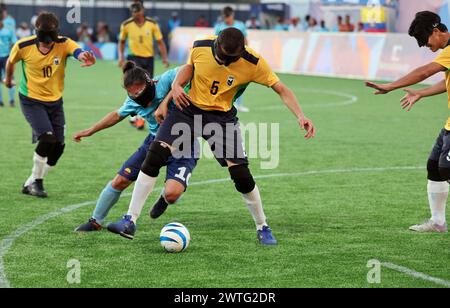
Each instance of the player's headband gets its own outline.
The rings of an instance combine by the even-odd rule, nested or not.
[[[155,98],[156,92],[155,82],[146,74],[146,85],[144,89],[138,94],[134,96],[130,96],[130,98],[142,107],[145,108],[149,107],[150,104],[153,100]]]

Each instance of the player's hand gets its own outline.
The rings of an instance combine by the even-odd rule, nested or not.
[[[190,96],[186,93],[185,92],[183,88],[179,86],[176,86],[172,88],[173,95],[173,99],[178,109],[182,110],[190,105],[192,100]]]
[[[307,118],[303,117],[299,118],[299,124],[302,130],[306,130],[305,138],[308,139],[315,137],[316,131],[313,122]]]
[[[377,90],[374,94],[376,95],[385,94],[389,93],[390,92],[393,90],[390,85],[391,84],[378,84],[371,82],[366,81],[365,84],[366,86],[374,89]]]
[[[407,109],[407,111],[410,111],[413,107],[422,97],[419,90],[409,89],[408,88],[403,90],[406,92],[408,92],[407,93],[400,101],[402,109]]]
[[[82,53],[81,53],[78,59],[82,62],[82,67],[89,67],[95,64],[96,63],[96,59],[95,55],[91,52],[84,52]]]
[[[160,105],[158,109],[155,111],[154,116],[158,124],[161,125],[166,118],[168,113],[168,106],[166,105]]]
[[[81,142],[83,138],[90,137],[92,135],[90,131],[91,130],[86,130],[79,132],[73,135],[73,141],[79,143]]]
[[[7,88],[13,88],[15,86],[15,82],[14,84],[13,80],[10,80],[7,79],[3,80],[3,82]]]
[[[119,58],[118,63],[119,68],[121,68],[122,69],[125,63],[125,60],[123,58]]]
[[[169,63],[168,59],[163,59],[163,63],[165,67],[165,68],[169,68],[170,67],[170,63]]]

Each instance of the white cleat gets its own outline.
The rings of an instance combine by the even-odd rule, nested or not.
[[[443,226],[435,224],[432,220],[430,220],[421,225],[415,225],[409,228],[409,230],[420,233],[447,233],[448,229],[447,224],[441,225]]]
[[[239,112],[246,113],[250,112],[250,109],[249,108],[242,105],[236,105],[236,108]]]

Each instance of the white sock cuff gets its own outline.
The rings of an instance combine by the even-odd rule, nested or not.
[[[42,157],[35,152],[34,153],[33,160],[38,163],[46,164],[47,163],[47,159],[46,157]]]
[[[437,182],[429,180],[428,183],[428,192],[431,193],[448,193],[449,191],[449,183],[447,182]]]

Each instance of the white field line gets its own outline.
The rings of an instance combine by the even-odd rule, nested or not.
[[[0,244],[0,288],[10,288],[11,286],[6,274],[4,264],[4,258],[16,240],[27,233],[51,219],[86,206],[95,205],[97,201],[91,201],[69,206],[42,216],[29,223],[22,226],[3,239]],[[420,170],[424,167],[381,167],[379,168],[361,168],[339,169],[309,171],[293,173],[283,173],[255,176],[255,179],[262,179],[279,177],[300,176],[347,173],[364,173],[377,172],[415,170]],[[221,183],[230,181],[229,177],[222,179],[209,180],[191,183],[190,186],[197,186],[217,183]],[[125,193],[120,196],[125,197],[132,195],[129,193]]]
[[[431,282],[435,284],[450,288],[450,281],[448,281],[438,278],[433,277],[424,273],[418,272],[414,270],[388,262],[385,262],[381,264],[384,267],[401,273],[405,274],[414,278],[420,279]]]

